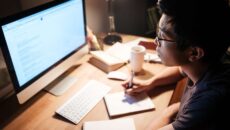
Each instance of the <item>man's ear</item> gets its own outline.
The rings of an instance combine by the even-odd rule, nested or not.
[[[189,61],[192,62],[200,60],[204,55],[204,50],[202,48],[198,47],[191,47],[189,50]]]

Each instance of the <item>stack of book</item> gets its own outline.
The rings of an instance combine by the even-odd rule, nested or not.
[[[105,51],[92,51],[90,52],[92,56],[93,57],[89,60],[89,64],[90,63],[94,65],[105,72],[110,72],[116,70],[121,67],[127,63],[128,63],[130,57],[131,47],[139,44],[139,42],[145,40],[142,38],[141,38],[125,43],[126,44],[117,42],[108,49]]]
[[[97,67],[102,70],[108,73],[109,72],[113,71],[119,68],[125,64],[125,61],[118,58],[103,51],[92,51],[91,53],[92,57],[89,61],[89,62]]]

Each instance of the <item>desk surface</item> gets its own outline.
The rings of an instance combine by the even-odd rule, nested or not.
[[[25,104],[21,105],[18,104],[16,98],[13,96],[1,105],[0,112],[0,129],[2,128],[6,130],[29,130],[33,129],[40,130],[48,130],[52,129],[57,130],[70,129],[81,130],[84,122],[87,121],[106,120],[111,119],[108,115],[104,101],[102,100],[88,113],[78,125],[74,125],[74,124],[55,114],[55,110],[60,106],[86,84],[90,79],[94,79],[102,82],[112,87],[112,90],[108,93],[111,93],[124,90],[121,86],[122,81],[111,80],[107,78],[105,73],[87,62],[90,56],[87,55],[81,60],[81,64],[70,74],[78,78],[77,82],[68,90],[61,96],[56,97],[45,91],[40,92],[27,102]],[[125,118],[129,117],[134,119],[135,125],[137,130],[143,130],[152,120],[158,116],[163,109],[167,107],[171,98],[173,91],[174,86],[162,87],[164,88],[157,89],[149,93],[150,96],[156,107],[156,109],[151,111],[132,114],[115,118],[113,119]],[[149,63],[145,63],[143,67],[144,69],[143,74],[136,77],[141,80],[147,79],[159,72],[166,67],[160,64]],[[139,37],[133,36],[124,35],[123,40],[124,42],[138,38]],[[120,71],[127,73],[129,72],[129,65],[120,68]]]

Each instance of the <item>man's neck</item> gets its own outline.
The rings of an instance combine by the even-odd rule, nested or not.
[[[198,80],[202,77],[209,67],[209,65],[204,63],[200,63],[196,62],[197,63],[193,63],[188,65],[181,66],[181,67],[184,72],[188,77],[189,78],[192,80],[193,84],[196,84]]]

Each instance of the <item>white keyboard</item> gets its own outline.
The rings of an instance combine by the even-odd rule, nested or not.
[[[59,108],[56,110],[56,114],[57,113],[69,120],[76,124],[78,124],[83,117],[91,110],[92,110],[95,105],[109,92],[111,88],[107,86],[102,83],[95,80],[90,80],[84,87],[66,102]]]

